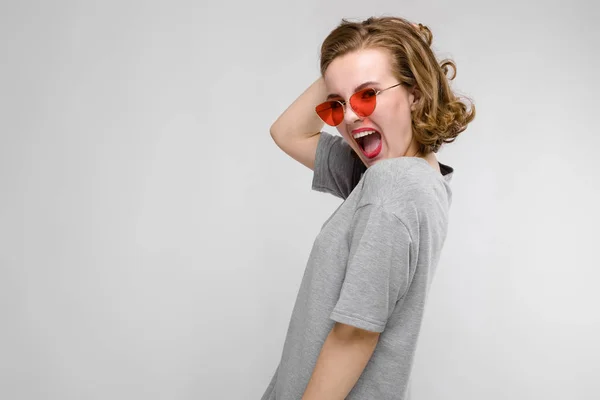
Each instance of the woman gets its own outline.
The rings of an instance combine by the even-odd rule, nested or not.
[[[321,51],[321,75],[272,125],[271,134],[277,145],[294,159],[314,170],[312,189],[339,196],[344,202],[325,223],[316,239],[308,261],[291,318],[280,362],[262,400],[328,399],[408,399],[409,378],[428,291],[446,236],[451,195],[450,182],[454,168],[438,162],[435,154],[443,143],[452,142],[475,117],[475,107],[469,108],[451,92],[446,74],[453,62],[449,60],[438,63],[430,47],[432,36],[428,28],[397,18],[371,18],[359,23],[344,20],[324,41]],[[336,127],[341,136],[321,132],[324,123]]]

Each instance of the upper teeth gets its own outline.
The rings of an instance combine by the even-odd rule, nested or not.
[[[357,139],[368,135],[377,132],[373,130],[368,130],[370,131],[363,131],[358,133],[354,135],[353,134],[354,139]]]

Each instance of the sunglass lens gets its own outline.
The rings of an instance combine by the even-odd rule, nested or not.
[[[374,89],[367,88],[357,92],[351,96],[350,101],[351,106],[354,111],[357,115],[361,117],[365,117],[373,113],[376,105],[376,93]]]
[[[316,107],[316,111],[320,118],[327,124],[332,126],[336,126],[340,124],[344,117],[344,112],[343,107],[341,103],[337,101],[329,101],[321,104]]]

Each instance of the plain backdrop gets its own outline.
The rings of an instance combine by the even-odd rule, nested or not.
[[[362,19],[369,16],[398,15],[431,27],[437,58],[451,58],[457,63],[456,93],[475,100],[477,117],[456,142],[441,149],[438,160],[455,168],[449,232],[430,296],[414,364],[412,393],[414,400],[597,399],[600,391],[600,306],[598,240],[600,192],[598,71],[600,40],[598,3],[591,1],[319,1],[117,1],[2,1],[0,15],[0,399],[158,399],[260,399],[278,363],[293,306],[310,249],[322,223],[341,204],[338,198],[311,190],[312,172],[278,149],[269,135],[270,124],[318,75],[319,46],[324,38],[343,18]]]

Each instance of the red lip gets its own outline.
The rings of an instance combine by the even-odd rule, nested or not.
[[[375,149],[370,153],[366,153],[364,149],[357,143],[358,146],[360,150],[368,159],[372,159],[376,157],[381,153],[382,149],[383,139],[383,135],[377,130],[373,128],[369,127],[361,127],[351,131],[351,135],[354,139],[354,135],[361,132],[368,131],[374,131],[378,133],[381,137],[381,140],[377,148]],[[356,138],[354,141],[357,142]]]

